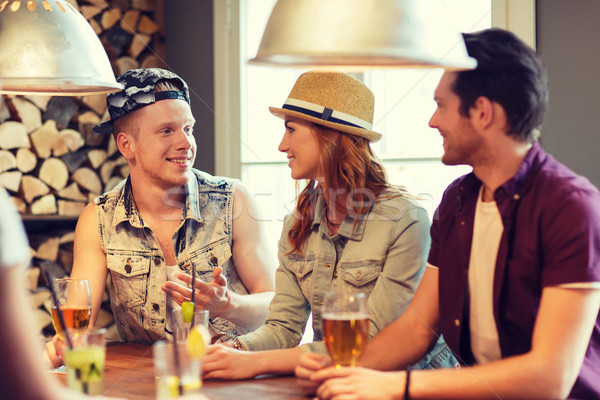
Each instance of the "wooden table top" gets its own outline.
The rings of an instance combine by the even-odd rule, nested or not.
[[[111,397],[120,397],[132,400],[145,399],[155,399],[155,378],[151,346],[129,343],[114,342],[107,344],[107,350],[104,374],[104,395]],[[312,399],[303,395],[293,376],[285,376],[281,377],[268,377],[246,380],[231,381],[217,380],[204,380],[201,392],[211,400],[248,399],[259,399],[263,400],[276,399],[280,400],[293,399]],[[67,382],[64,374],[59,376],[62,382]]]

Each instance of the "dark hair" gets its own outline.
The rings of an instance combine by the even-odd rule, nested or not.
[[[468,71],[460,71],[454,84],[453,90],[461,100],[460,112],[465,116],[469,116],[469,109],[474,106],[476,99],[482,96],[500,104],[506,113],[509,134],[522,141],[534,142],[538,137],[540,128],[544,118],[548,97],[546,70],[536,52],[512,33],[501,29],[494,28],[478,32],[463,34],[468,54],[477,60],[477,69]]]

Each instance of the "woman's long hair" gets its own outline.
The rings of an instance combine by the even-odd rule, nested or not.
[[[384,168],[371,149],[368,140],[358,137],[329,129],[313,123],[312,128],[316,134],[320,149],[320,159],[319,172],[322,176],[322,184],[318,185],[316,180],[311,180],[298,196],[296,210],[296,221],[288,233],[288,237],[293,248],[290,253],[295,251],[302,252],[301,247],[310,234],[315,215],[316,200],[319,194],[326,190],[329,194],[328,199],[329,203],[333,200],[334,204],[328,204],[327,207],[333,207],[347,215],[353,216],[356,222],[370,210],[376,199],[385,189],[390,188]]]

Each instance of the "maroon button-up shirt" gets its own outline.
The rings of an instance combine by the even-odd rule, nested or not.
[[[539,144],[535,142],[515,176],[497,189],[494,195],[504,227],[496,262],[493,299],[494,313],[503,358],[528,352],[531,348],[532,334],[543,288],[567,283],[600,282],[600,192],[585,178],[577,175],[543,151]],[[470,364],[474,362],[470,347],[468,271],[476,202],[481,183],[472,172],[456,180],[448,187],[436,212],[431,230],[432,242],[428,262],[439,268],[439,303],[441,331],[447,343],[463,363]],[[600,398],[600,318],[597,318],[581,371],[570,396],[587,399]]]

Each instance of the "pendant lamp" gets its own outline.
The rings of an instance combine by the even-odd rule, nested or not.
[[[298,67],[356,67],[360,69],[378,67],[440,67],[448,69],[474,69],[477,61],[468,56],[461,34],[451,28],[451,22],[442,0],[278,0],[267,23],[256,57],[250,60],[249,64]]]
[[[65,0],[0,0],[0,93],[52,95],[57,96],[100,94],[120,90],[121,86],[116,81],[108,57],[99,39],[89,24],[76,8]]]

